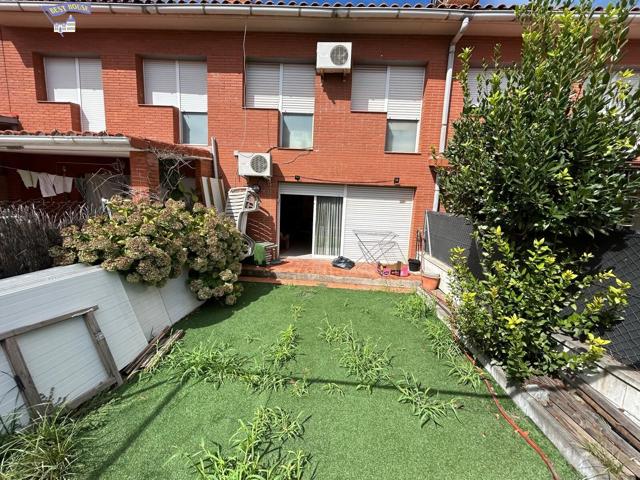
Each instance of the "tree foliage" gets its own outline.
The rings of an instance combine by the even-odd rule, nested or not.
[[[453,252],[453,317],[460,331],[504,366],[510,376],[519,381],[538,374],[553,374],[585,368],[602,355],[607,342],[598,336],[620,318],[629,285],[617,279],[612,272],[598,272],[588,268],[595,236],[610,234],[630,219],[637,206],[640,178],[628,165],[639,155],[640,109],[640,90],[634,89],[631,71],[619,71],[627,41],[629,6],[626,0],[610,6],[597,18],[588,0],[573,8],[542,0],[536,0],[516,12],[523,29],[521,61],[511,65],[502,65],[498,49],[494,59],[495,69],[480,76],[478,102],[473,105],[468,83],[472,51],[468,48],[461,53],[463,67],[459,78],[464,86],[465,101],[461,117],[455,122],[455,133],[445,154],[451,167],[442,172],[442,187],[447,211],[470,218],[482,253],[483,275],[478,279],[469,272],[460,249]],[[563,352],[556,335],[567,334],[586,342],[586,351],[578,353]]]
[[[446,153],[450,168],[442,172],[443,198],[448,211],[468,217],[475,225],[501,226],[505,234],[515,240],[529,242],[544,237],[555,244],[575,248],[587,237],[609,232],[628,220],[636,207],[640,178],[630,170],[628,162],[639,156],[640,108],[640,89],[632,89],[631,71],[619,71],[627,41],[629,9],[625,0],[617,6],[609,5],[597,19],[589,1],[583,1],[575,8],[553,13],[551,0],[538,0],[516,12],[523,27],[521,61],[510,65],[502,65],[498,50],[494,59],[496,70],[479,77],[479,103],[472,105],[468,82],[471,48],[461,53],[463,68],[458,78],[464,86],[465,100],[463,112],[455,124],[455,133]]]
[[[610,326],[621,318],[621,309],[626,303],[626,293],[630,285],[617,279],[610,270],[587,275],[579,275],[580,267],[590,259],[586,253],[576,262],[556,256],[542,239],[534,242],[524,255],[517,255],[513,244],[504,238],[502,230],[498,227],[484,236],[482,262],[484,277],[478,279],[469,271],[463,249],[454,249],[452,257],[454,281],[452,285],[453,293],[458,300],[453,308],[456,324],[463,333],[482,346],[484,351],[502,364],[512,380],[524,380],[532,375],[553,374],[563,371],[576,372],[598,359],[604,352],[604,346],[610,342],[599,337],[599,330]],[[579,353],[564,351],[558,347],[554,334],[562,334],[583,339],[588,345],[587,351]]]

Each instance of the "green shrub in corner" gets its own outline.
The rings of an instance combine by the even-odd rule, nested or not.
[[[463,249],[457,248],[452,251],[453,276],[452,295],[456,300],[452,302],[454,324],[464,336],[470,339],[487,354],[501,363],[512,380],[522,381],[533,375],[556,374],[562,372],[574,372],[589,366],[604,354],[604,345],[610,342],[599,337],[598,332],[619,320],[626,302],[626,293],[631,285],[618,279],[609,271],[579,276],[580,268],[590,258],[586,253],[578,262],[557,257],[542,239],[534,241],[524,255],[516,255],[516,251],[498,227],[484,234],[481,241],[483,248],[482,263],[484,276],[478,280],[468,269]],[[553,334],[564,334],[584,341],[589,346],[584,352],[574,353],[563,351]]]
[[[178,277],[186,268],[189,272],[189,287],[201,301],[214,297],[224,299],[227,304],[234,304],[241,287],[235,283],[240,270],[240,256],[242,248],[242,237],[231,220],[197,204],[191,213],[181,201],[169,200],[164,204],[146,199],[136,201],[115,197],[109,202],[110,216],[102,215],[90,218],[82,227],[72,226],[62,230],[62,246],[50,249],[56,265],[66,265],[78,262],[101,266],[104,270],[122,273],[128,282],[159,286],[164,285],[168,279]]]

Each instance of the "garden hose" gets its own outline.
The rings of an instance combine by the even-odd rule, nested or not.
[[[555,470],[551,461],[538,444],[528,436],[528,432],[524,431],[506,411],[502,406],[497,396],[493,387],[484,373],[483,369],[478,366],[474,358],[463,348],[461,349],[465,355],[478,371],[485,385],[501,415],[527,443],[541,458],[549,470],[553,479],[554,480],[560,480],[560,478]],[[455,336],[452,331],[453,337],[458,344],[460,344],[459,340]]]

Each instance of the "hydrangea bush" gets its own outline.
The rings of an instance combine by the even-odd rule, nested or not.
[[[128,282],[159,286],[164,285],[168,279],[178,277],[185,269],[189,269],[189,287],[201,301],[214,297],[222,299],[228,304],[234,304],[240,291],[240,285],[235,285],[240,271],[240,256],[242,249],[242,236],[229,219],[196,203],[192,212],[188,211],[182,201],[169,200],[164,204],[145,199],[137,201],[115,197],[109,203],[111,215],[102,215],[90,218],[81,228],[75,225],[62,230],[62,245],[51,249],[55,265],[66,265],[78,262],[101,266],[104,270],[122,273]]]

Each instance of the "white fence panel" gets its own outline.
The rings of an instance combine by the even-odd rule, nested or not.
[[[159,288],[159,292],[172,325],[203,304],[204,302],[198,300],[194,294],[189,289],[187,285],[187,274],[184,274],[179,277],[168,281],[163,287]]]
[[[169,315],[165,307],[162,297],[158,288],[151,286],[139,284],[131,284],[121,277],[122,283],[131,305],[145,336],[147,340],[150,340],[160,332],[164,327],[172,325]],[[185,290],[186,284],[183,288]]]

